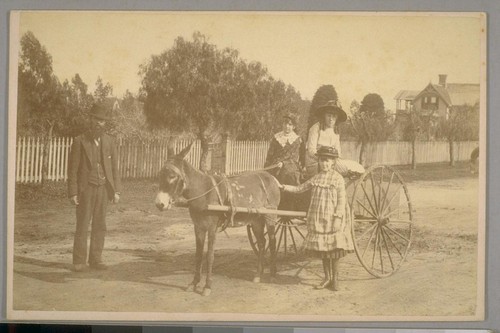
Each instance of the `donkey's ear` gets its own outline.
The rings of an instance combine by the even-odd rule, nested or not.
[[[173,139],[169,139],[167,145],[167,158],[169,159],[175,156],[174,144]]]
[[[189,152],[194,142],[194,141],[192,142],[186,147],[179,152],[177,156],[183,159],[184,159]]]

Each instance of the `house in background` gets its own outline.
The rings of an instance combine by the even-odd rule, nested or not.
[[[447,75],[441,74],[439,77],[439,84],[434,84],[430,83],[421,91],[402,90],[395,96],[396,104],[396,119],[406,119],[410,111],[415,111],[424,116],[437,120],[441,118],[447,119],[454,106],[458,106],[466,104],[473,105],[479,102],[480,94],[480,88],[479,84],[458,83],[447,83]]]
[[[105,97],[103,102],[107,110],[111,110],[112,112],[112,114],[114,114],[121,109],[120,104],[120,100],[116,97]]]

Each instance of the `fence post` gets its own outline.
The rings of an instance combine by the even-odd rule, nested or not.
[[[231,173],[231,141],[229,137],[229,135],[226,139],[225,146],[225,151],[224,160],[225,158],[224,165],[224,172],[227,176],[228,175]]]

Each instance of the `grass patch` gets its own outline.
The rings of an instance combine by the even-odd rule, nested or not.
[[[412,171],[411,166],[398,166],[394,167],[401,175],[406,182],[423,181],[436,181],[450,179],[473,178],[477,178],[477,175],[471,175],[469,168],[469,162],[456,162],[455,166],[451,166],[447,163],[433,163],[417,165],[417,169],[413,170]]]

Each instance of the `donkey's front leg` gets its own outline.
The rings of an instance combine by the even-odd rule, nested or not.
[[[266,241],[264,234],[264,227],[265,225],[261,219],[259,218],[252,224],[252,228],[254,232],[256,238],[258,249],[258,255],[257,270],[256,275],[252,281],[256,283],[260,283],[262,278],[263,273],[264,257],[265,253]]]
[[[266,215],[265,217],[267,232],[269,239],[269,247],[271,260],[270,261],[270,269],[271,283],[275,283],[276,281],[277,266],[276,265],[276,247],[275,226],[275,222],[278,216],[270,215]]]
[[[212,278],[212,273],[214,258],[214,253],[216,237],[217,219],[215,222],[210,224],[208,232],[208,239],[207,262],[207,272],[206,283],[202,295],[204,296],[208,296],[211,294]]]
[[[195,271],[194,279],[188,286],[186,289],[188,291],[195,291],[197,285],[201,279],[202,267],[202,263],[204,247],[205,240],[207,231],[202,227],[196,224],[194,226],[195,231],[196,243]]]

